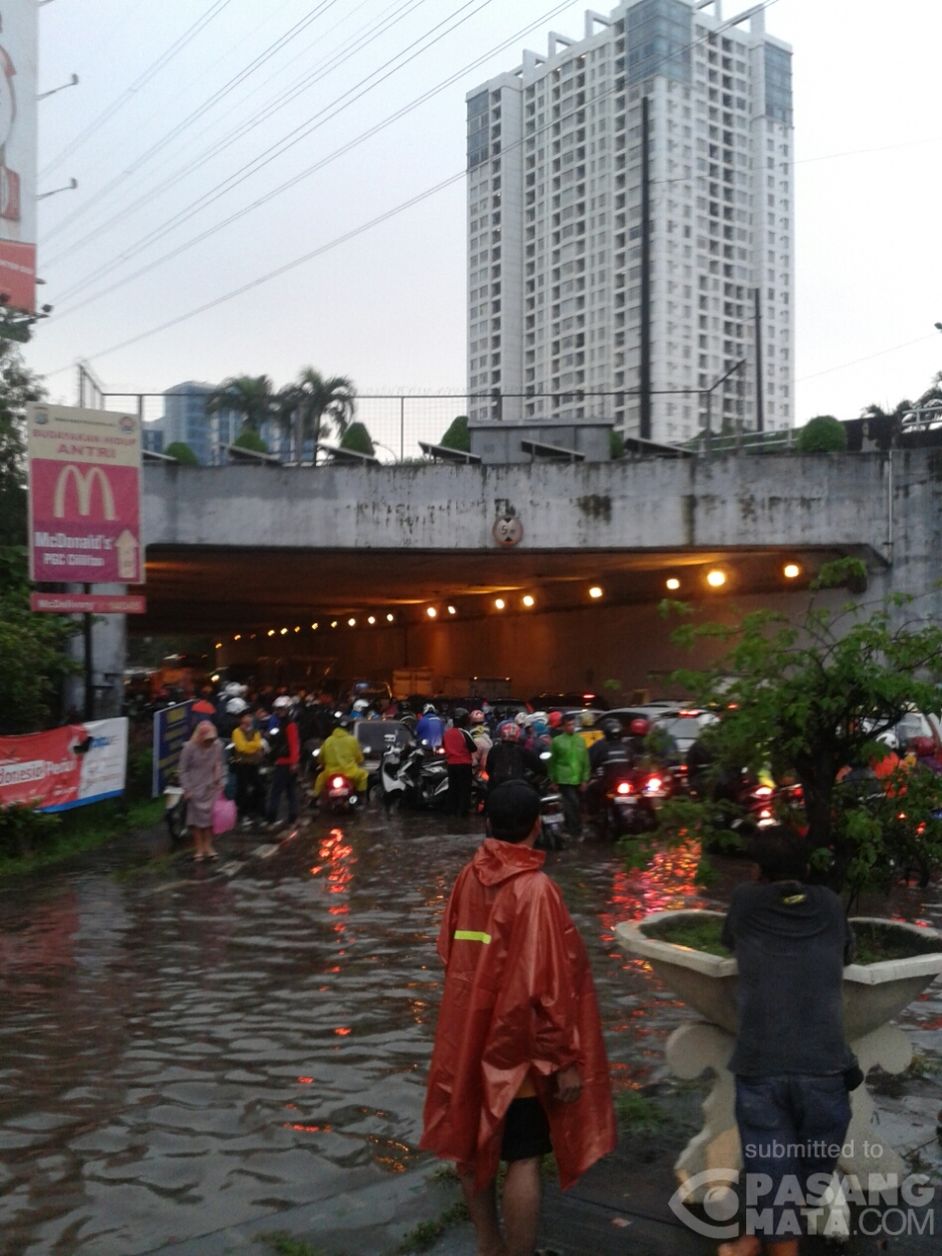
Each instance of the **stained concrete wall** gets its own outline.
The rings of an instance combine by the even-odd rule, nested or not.
[[[934,533],[937,540],[942,471],[936,451],[913,450],[893,454],[734,456],[705,459],[486,467],[456,466],[273,468],[242,467],[196,468],[149,465],[144,469],[144,534],[148,544],[226,545],[244,536],[244,520],[251,517],[253,542],[260,546],[439,550],[495,548],[491,530],[496,517],[511,508],[523,524],[526,549],[550,550],[809,545],[867,545],[884,554],[895,541],[908,558],[924,552]]]

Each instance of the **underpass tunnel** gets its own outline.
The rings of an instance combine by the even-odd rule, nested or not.
[[[764,608],[796,613],[807,605],[811,583],[823,564],[851,551],[831,548],[650,552],[605,551],[515,552],[320,551],[154,547],[147,552],[147,615],[128,618],[130,632],[146,635],[193,633],[213,637],[215,671],[315,688],[324,677],[388,682],[397,669],[429,669],[432,691],[457,695],[471,693],[475,677],[501,680],[515,697],[545,691],[607,691],[612,701],[636,700],[637,695],[674,696],[668,679],[675,668],[701,665],[707,658],[702,648],[696,657],[670,640],[678,621],[661,613],[664,598],[688,602],[704,617],[732,624],[745,612]]]

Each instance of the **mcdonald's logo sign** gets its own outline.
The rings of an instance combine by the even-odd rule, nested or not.
[[[93,490],[97,484],[101,503],[102,516],[105,520],[114,521],[117,517],[113,492],[106,473],[98,466],[93,466],[84,472],[76,464],[67,464],[61,469],[56,482],[53,500],[53,514],[56,519],[66,518],[66,500],[69,483],[74,483],[77,500],[78,512],[80,516],[87,517],[91,515]]]

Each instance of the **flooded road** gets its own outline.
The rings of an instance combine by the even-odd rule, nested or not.
[[[277,1211],[406,1172],[414,1165],[441,975],[434,948],[440,917],[454,876],[480,840],[479,824],[424,817],[385,818],[376,810],[335,828],[321,818],[273,850],[256,838],[231,835],[221,842],[227,861],[197,868],[181,857],[139,865],[142,857],[113,851],[0,889],[0,1226],[4,1252],[86,1252],[101,1256],[131,1256],[266,1215],[277,1228]],[[611,847],[588,843],[547,859],[591,953],[615,1083],[633,1087],[663,1076],[663,1040],[688,1012],[612,942],[614,924],[671,906],[720,906],[746,867],[730,860],[707,895],[693,884],[695,862],[689,854],[660,855],[644,872],[627,873]],[[937,992],[907,1013],[923,1051],[936,1049],[942,999]],[[942,924],[942,907],[911,893],[897,904],[903,915]]]

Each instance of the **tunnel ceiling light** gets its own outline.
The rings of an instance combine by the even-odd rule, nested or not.
[[[301,630],[301,629],[300,625],[294,627],[294,632],[298,634]]]
[[[716,589],[721,588],[727,583],[727,575],[722,569],[714,568],[707,572],[706,579],[707,584],[712,588]]]
[[[449,615],[453,615],[457,614],[457,608],[453,605],[447,605],[447,611]]]
[[[680,589],[680,580],[676,577],[668,577],[665,583],[668,590],[672,591],[676,591]]]
[[[283,627],[280,631],[280,635],[285,635],[289,632],[287,627]]]
[[[220,673],[213,673],[210,678],[213,683],[218,683],[220,679]]]
[[[528,594],[522,598],[522,603],[527,609],[532,608],[535,604],[535,599],[532,595]]]
[[[372,626],[376,624],[376,619],[374,615],[370,615],[367,620],[367,623]]]
[[[216,642],[214,648],[218,649],[222,648],[222,642],[220,641]]]
[[[237,641],[241,640],[242,633],[238,633],[233,635],[233,641]]]
[[[428,618],[433,619],[437,618],[438,612],[434,606],[430,606],[426,608],[426,614]]]
[[[386,618],[387,622],[393,623],[395,619],[394,613],[387,613]]]
[[[785,578],[790,580],[797,579],[802,573],[802,569],[800,564],[793,562],[789,562],[783,566],[783,574]]]
[[[499,597],[494,600],[494,604],[495,608],[499,611],[503,611],[506,607],[506,603],[504,599]]]
[[[271,637],[275,635],[275,629],[273,628],[268,630],[267,634],[270,638]]]
[[[319,623],[316,621],[311,623],[311,629],[315,631],[319,628]]]
[[[330,626],[332,629],[336,629],[338,626],[338,620],[335,620],[331,621]]]
[[[593,585],[588,590],[588,596],[593,599],[601,599],[604,595],[604,591],[601,586]]]
[[[352,628],[355,627],[357,622],[355,617],[350,617],[347,622],[348,626]]]

